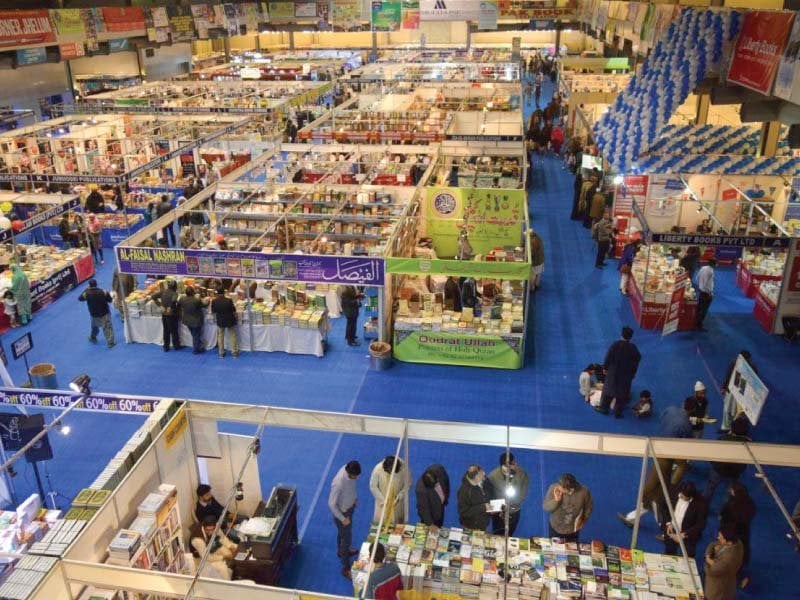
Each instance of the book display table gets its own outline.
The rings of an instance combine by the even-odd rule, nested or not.
[[[780,282],[782,279],[783,271],[782,266],[776,274],[771,274],[763,272],[763,270],[759,268],[758,272],[754,272],[749,262],[742,260],[737,262],[736,273],[736,284],[739,289],[743,291],[748,298],[755,298],[762,283],[767,282]]]
[[[327,318],[322,320],[319,328],[308,329],[283,325],[263,324],[252,324],[252,331],[249,323],[240,323],[236,330],[240,349],[246,351],[271,352],[285,352],[291,354],[306,354],[320,357],[324,356],[324,341],[330,326]],[[156,316],[130,317],[126,332],[126,341],[134,343],[163,344],[163,330],[161,318]],[[215,348],[217,341],[217,327],[215,323],[206,321],[203,331],[204,344],[207,351]],[[192,338],[188,329],[181,323],[180,330],[180,339],[183,346],[192,347]]]
[[[703,590],[694,559],[688,564],[682,557],[657,554],[606,545],[599,541],[565,544],[549,538],[512,538],[508,540],[508,583],[506,587],[506,598],[532,599],[579,598],[591,599],[622,598],[654,599],[686,597],[694,593],[694,585]],[[447,598],[493,600],[503,597],[503,578],[498,572],[506,558],[505,538],[478,531],[457,528],[430,530],[426,525],[398,525],[378,538],[387,550],[387,562],[397,562],[402,574],[404,590],[409,590],[412,598]],[[375,539],[375,525],[363,546],[352,568],[354,586],[357,595],[366,582],[370,542]]]
[[[664,296],[663,302],[652,300],[642,294],[637,280],[632,276],[629,280],[627,290],[631,307],[637,323],[644,329],[657,329],[663,327],[669,304],[666,296],[662,294],[655,294],[659,301]],[[697,307],[697,301],[685,299],[681,305],[679,314],[678,327],[679,331],[696,329]]]

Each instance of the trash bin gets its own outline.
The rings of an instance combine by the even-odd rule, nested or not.
[[[34,365],[30,369],[29,374],[31,382],[33,388],[46,389],[58,389],[57,379],[55,366],[50,363],[43,363]]]
[[[370,359],[370,366],[372,370],[381,371],[385,370],[391,367],[392,363],[391,349],[391,345],[384,342],[377,341],[371,343],[369,347]]]

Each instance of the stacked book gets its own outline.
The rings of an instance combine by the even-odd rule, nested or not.
[[[48,531],[41,540],[32,544],[29,549],[30,554],[59,557],[63,555],[67,549],[76,539],[86,524],[86,520],[67,519],[66,516],[64,520],[59,520],[53,523]]]
[[[151,444],[153,440],[182,404],[170,398],[159,402],[143,424],[132,436],[118,453],[112,459],[89,487],[92,490],[112,490],[116,488]]]
[[[141,545],[141,535],[138,531],[123,529],[117,532],[117,533],[108,546],[109,557],[107,563],[116,565],[128,566]]]
[[[460,528],[441,528],[437,530],[419,525],[399,525],[378,535],[374,524],[353,568],[353,580],[357,591],[365,585],[369,561],[369,544],[377,538],[386,547],[386,561],[397,563],[402,573],[404,588],[436,595],[453,594],[469,600],[499,600],[505,596],[506,600],[635,599],[695,598],[692,576],[697,574],[696,565],[691,562],[691,573],[683,559],[605,545],[598,541],[578,544],[547,538],[509,538],[507,548],[503,537]],[[697,588],[702,589],[700,579],[696,578]]]
[[[0,586],[0,597],[4,600],[23,600],[29,597],[50,570],[58,562],[56,558],[37,556],[26,556],[19,559],[11,573]]]

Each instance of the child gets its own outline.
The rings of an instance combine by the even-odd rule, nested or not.
[[[599,371],[603,368],[596,364],[589,364],[581,373],[579,379],[579,387],[581,395],[584,397],[585,402],[589,403],[593,406],[599,406],[602,384],[596,381],[596,377]]]
[[[3,301],[5,314],[9,317],[10,325],[12,327],[18,327],[17,310],[17,303],[11,290],[6,290],[3,296]]]
[[[651,393],[649,390],[645,390],[640,393],[640,399],[632,408],[635,415],[639,418],[649,418],[652,414],[652,402]]]

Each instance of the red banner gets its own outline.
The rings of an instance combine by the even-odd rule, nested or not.
[[[48,10],[16,10],[12,11],[0,11],[0,48],[51,43],[56,41],[56,34],[50,18]]]
[[[784,48],[793,25],[794,13],[787,11],[748,11],[745,16],[742,28],[737,39],[728,74],[728,80],[766,95],[770,94]]]
[[[688,285],[688,274],[684,272],[676,277],[674,281],[672,294],[668,305],[661,336],[665,336],[678,330],[681,306],[685,297],[686,285]]]
[[[129,7],[123,8],[105,7],[101,9],[103,20],[105,27],[105,31],[118,33],[121,32],[140,31],[145,29],[145,16],[143,10],[139,7]]]
[[[75,42],[73,43],[67,43],[59,44],[59,51],[61,60],[68,60],[80,57],[85,56],[85,47],[83,43],[79,42]]]

